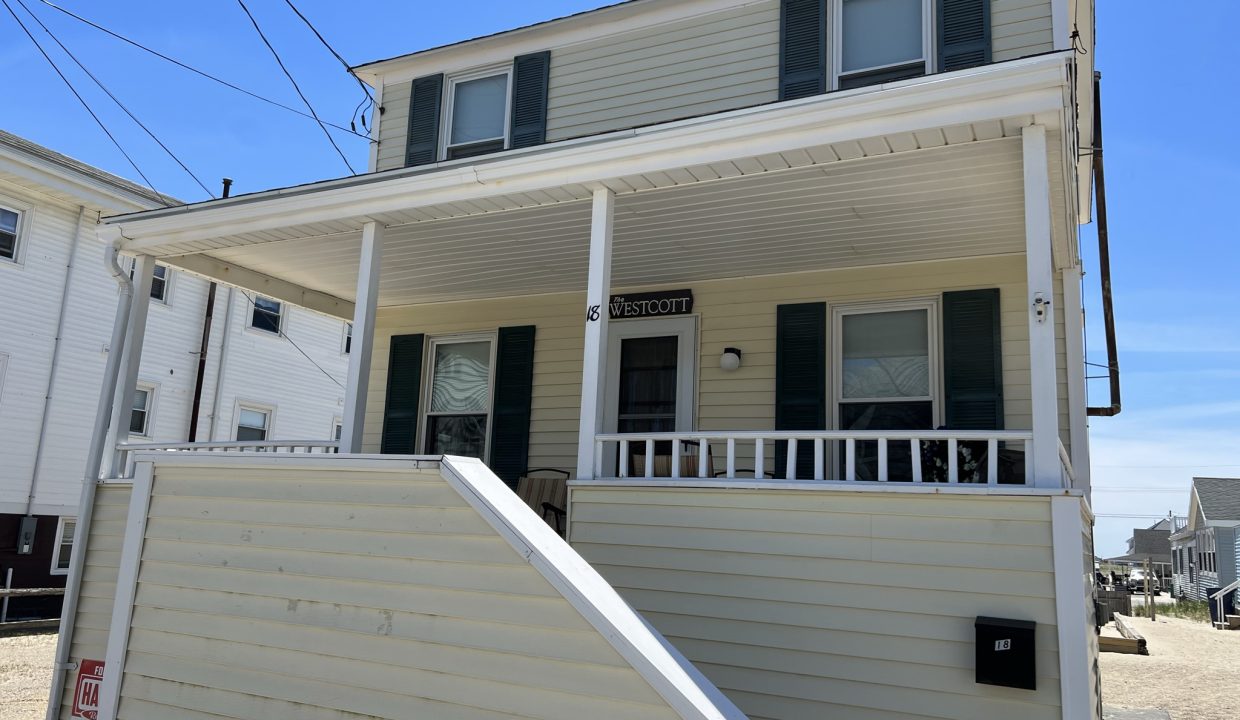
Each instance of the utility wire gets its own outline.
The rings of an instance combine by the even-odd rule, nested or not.
[[[167,206],[172,205],[163,199],[164,195],[158,191],[132,158],[124,149],[102,121],[68,79],[18,16],[6,0],[0,0],[6,9],[73,94],[102,130],[152,191],[161,197],[162,202]]]
[[[30,9],[22,0],[15,0],[19,4],[76,65],[106,94],[180,166],[213,200],[216,196],[189,167],[174,153],[132,112],[88,69]]]
[[[47,0],[40,0],[40,2],[78,21],[159,58],[207,79],[258,100],[312,120],[318,119],[310,114],[253,92],[182,62],[122,35]],[[327,121],[321,121],[332,127],[360,138],[370,140],[368,136],[346,127]]]
[[[282,327],[278,327],[278,334],[285,339],[304,357],[325,376],[339,387],[344,389],[344,385],[328,372],[309,355],[290,337],[285,333]],[[257,309],[255,302],[248,293],[242,291],[241,293],[252,306]]]
[[[365,114],[374,104],[374,99],[370,89],[361,79],[354,74],[350,65],[327,41],[324,37],[305,15],[293,4],[292,0],[284,0],[290,9],[296,14],[311,31],[325,48],[339,61],[346,71],[359,85],[365,96],[355,109],[352,118],[356,118],[361,110],[361,121],[364,128],[366,127]],[[362,108],[369,103],[368,107]]]
[[[327,139],[338,154],[352,175],[357,174],[314,109],[283,62],[278,53],[269,41],[243,0],[236,0],[245,13],[259,36],[270,51],[280,68],[288,79],[322,130]]]

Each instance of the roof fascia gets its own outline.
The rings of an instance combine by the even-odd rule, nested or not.
[[[45,159],[0,146],[0,171],[12,173],[54,191],[70,195],[100,211],[119,212],[134,212],[161,207],[158,203],[113,184],[69,170]]]
[[[727,9],[765,3],[770,0],[634,0],[498,33],[357,66],[351,69],[356,75],[374,87],[408,81],[414,78],[441,72],[449,74],[472,68],[511,60],[518,55],[550,49],[558,50],[607,37],[649,28]]]
[[[1055,114],[1062,108],[1065,55],[1057,54],[938,76],[735,111],[503,153],[487,161],[461,160],[419,168],[407,168],[188,206],[151,211],[106,219],[99,233],[106,240],[122,239],[126,251],[149,250],[160,246],[321,221],[374,214],[573,184],[592,186],[602,180],[645,172],[654,172],[875,136],[1014,116]]]

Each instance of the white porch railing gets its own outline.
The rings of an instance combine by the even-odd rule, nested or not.
[[[133,471],[133,454],[141,452],[216,452],[249,453],[336,453],[340,442],[333,440],[279,440],[275,441],[235,441],[164,443],[118,443],[116,450],[119,456],[117,466],[122,469],[120,477],[131,478]]]
[[[613,476],[606,466],[617,467],[617,477],[692,479],[752,477],[758,479],[767,478],[766,453],[767,443],[786,443],[785,463],[769,473],[776,480],[837,480],[830,468],[829,452],[837,465],[842,457],[844,481],[858,481],[859,460],[874,465],[874,481],[906,480],[928,482],[1000,484],[1000,443],[1022,445],[1025,484],[1032,484],[1032,431],[763,431],[596,434],[594,478]],[[910,477],[893,477],[889,457],[894,446],[903,445],[908,451]],[[812,446],[813,476],[798,476],[799,448]],[[859,458],[858,443],[876,443],[874,458]],[[738,471],[738,450],[751,445],[752,455],[743,451],[740,458],[753,466]],[[714,467],[717,450],[722,450],[726,468],[717,472]],[[985,444],[984,457],[977,457],[973,451],[981,442]],[[927,477],[926,467],[932,467],[934,477]],[[1070,462],[1063,469],[1070,474]]]

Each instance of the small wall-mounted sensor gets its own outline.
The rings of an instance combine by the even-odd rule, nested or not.
[[[27,555],[32,554],[34,545],[37,523],[37,518],[31,516],[27,516],[20,519],[17,543],[17,554],[22,555]]]

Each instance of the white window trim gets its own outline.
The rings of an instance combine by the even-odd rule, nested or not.
[[[159,384],[146,381],[139,381],[134,388],[137,390],[143,390],[148,393],[145,424],[143,433],[128,433],[130,437],[136,437],[149,439],[153,437],[152,429],[156,410],[157,401],[159,394]]]
[[[942,323],[939,297],[891,301],[880,301],[840,304],[831,306],[830,346],[828,356],[830,383],[828,394],[828,428],[839,429],[839,404],[844,403],[875,402],[922,402],[929,400],[932,404],[932,424],[935,429],[943,424],[943,387],[940,336]],[[866,314],[901,311],[922,310],[927,311],[930,397],[896,398],[844,398],[842,386],[843,318],[848,315]]]
[[[24,267],[25,251],[29,243],[30,229],[33,224],[35,213],[34,206],[5,195],[0,195],[0,208],[19,214],[18,220],[14,256],[10,258],[0,256],[0,266],[19,267]]]
[[[290,312],[289,304],[285,301],[255,292],[251,298],[242,292],[247,312],[246,321],[244,327],[245,331],[259,336],[271,338],[282,338],[287,332],[287,325]],[[254,315],[258,310],[257,302],[260,297],[265,299],[280,303],[280,310],[276,333],[255,327],[254,322]]]
[[[486,341],[490,343],[490,356],[488,370],[488,400],[483,462],[490,462],[490,440],[492,428],[495,393],[495,376],[498,340],[498,331],[484,331],[486,332],[466,333],[428,337],[427,352],[422,365],[428,370],[424,374],[419,413],[417,448],[426,449],[428,419],[433,415],[458,415],[467,413],[430,413],[430,406],[434,375],[435,350],[439,345]]]
[[[75,522],[75,534],[74,543],[77,543],[76,530],[77,517],[59,517],[49,572],[50,575],[66,575],[70,572],[68,568],[58,568],[66,520]]]
[[[438,157],[442,160],[448,159],[450,148],[454,147],[450,141],[454,108],[455,86],[460,83],[500,75],[505,75],[507,86],[503,119],[503,149],[508,149],[511,141],[510,119],[512,108],[513,82],[513,71],[512,62],[455,74],[445,78],[440,127]]]
[[[238,435],[240,416],[242,409],[263,413],[267,416],[267,423],[265,435],[263,442],[270,441],[274,432],[274,425],[277,406],[248,401],[238,400],[235,404],[232,425],[231,440],[238,441]],[[257,331],[267,334],[263,331]]]
[[[858,75],[896,68],[911,64],[918,60],[913,59],[896,63],[843,72],[843,8],[844,0],[831,0],[830,23],[831,48],[828,61],[831,90],[839,90],[842,77]],[[922,52],[926,75],[932,74],[936,71],[937,48],[936,16],[934,0],[922,0]]]

